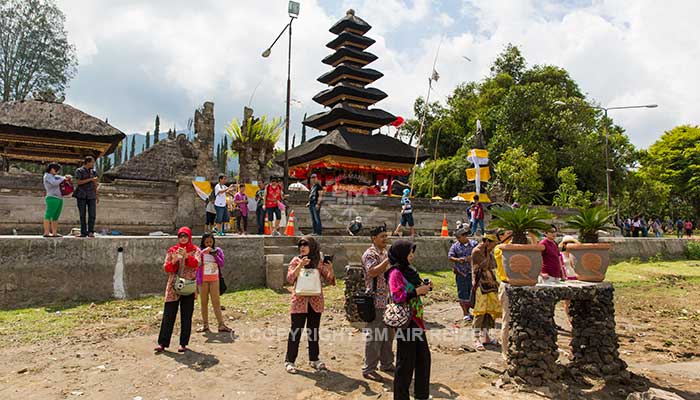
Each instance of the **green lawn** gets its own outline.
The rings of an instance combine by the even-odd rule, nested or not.
[[[20,309],[0,312],[0,337],[10,339],[0,341],[0,347],[24,343],[31,343],[66,336],[82,336],[93,328],[108,337],[127,334],[133,331],[149,331],[157,328],[163,305],[161,296],[151,296],[146,298],[126,300],[116,300],[98,303],[64,304],[55,306]],[[615,284],[619,295],[624,295],[626,291],[642,294],[646,292],[653,294],[661,290],[670,295],[687,295],[692,291],[695,297],[700,286],[700,260],[650,263],[621,263],[611,266],[608,271],[607,279]],[[226,315],[243,320],[266,318],[284,315],[288,312],[288,294],[264,288],[256,288],[235,291],[224,295],[222,301],[227,308]],[[454,301],[456,296],[456,285],[451,270],[421,274],[432,280],[436,289],[428,298],[427,303],[439,301]],[[329,308],[338,311],[343,310],[343,282],[339,279],[337,287],[325,288],[326,303]],[[682,287],[672,284],[677,281],[687,282]],[[200,315],[196,311],[195,320]]]

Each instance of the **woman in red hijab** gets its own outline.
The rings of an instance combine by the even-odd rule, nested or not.
[[[173,285],[177,275],[181,278],[188,280],[196,280],[196,271],[199,265],[201,257],[199,248],[192,243],[192,233],[188,227],[181,227],[178,232],[178,243],[168,250],[165,258],[164,269],[168,276],[165,293],[165,300],[163,316],[158,341],[158,346],[154,349],[156,353],[163,352],[169,345],[179,307],[181,314],[180,346],[178,352],[185,353],[190,337],[195,297],[195,293],[188,295],[178,295],[175,291]]]

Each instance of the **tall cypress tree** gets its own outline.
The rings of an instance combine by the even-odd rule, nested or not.
[[[128,137],[127,136],[127,141],[125,145],[123,146],[124,150],[123,158],[123,162],[125,162],[129,160],[128,155],[129,145],[128,141]]]
[[[154,144],[159,142],[159,134],[160,122],[159,115],[156,115],[155,121],[154,138]]]
[[[122,153],[123,141],[118,144],[118,145],[114,153],[114,165],[115,167],[121,165],[122,161]]]
[[[227,152],[228,148],[228,136],[224,136],[224,140],[222,148],[222,171],[226,174],[228,162]]]
[[[135,154],[135,148],[136,136],[135,134],[132,138],[130,152],[129,158],[132,159],[134,158]]]
[[[151,143],[150,135],[150,131],[147,131],[146,136],[146,141],[145,148],[150,148],[151,145],[150,141]]]
[[[306,125],[301,124],[303,125],[302,126],[301,139],[300,144],[303,144],[305,141],[306,143]],[[307,115],[305,112],[304,116],[304,120],[306,119]]]

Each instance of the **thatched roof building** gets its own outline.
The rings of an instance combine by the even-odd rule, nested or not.
[[[79,164],[84,157],[89,155],[97,158],[112,153],[120,141],[125,138],[125,134],[107,123],[66,104],[33,100],[0,102],[0,156],[9,159],[42,162],[56,161],[67,164]]]
[[[104,173],[103,179],[108,182],[117,179],[143,180],[150,181],[168,181],[175,182],[178,176],[195,177],[199,153],[183,133],[173,139],[164,139],[122,164]]]

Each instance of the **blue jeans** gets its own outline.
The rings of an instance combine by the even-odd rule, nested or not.
[[[264,232],[265,212],[265,211],[262,206],[257,206],[256,211],[256,218],[258,229],[258,234],[263,236]]]
[[[320,214],[320,207],[318,208],[316,207],[316,203],[309,203],[309,207],[312,223],[313,233],[318,235],[322,235],[322,224]]]
[[[482,229],[481,230],[481,234],[484,235],[485,233],[485,228],[483,219],[474,219],[471,228],[471,234],[472,236],[476,233],[478,228]]]

